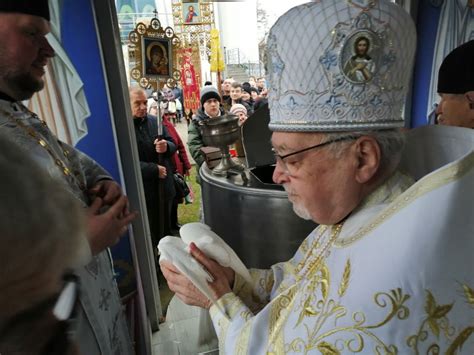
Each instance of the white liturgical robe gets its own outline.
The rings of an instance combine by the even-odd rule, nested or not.
[[[474,354],[474,217],[473,211],[474,191],[474,131],[462,128],[429,126],[409,131],[407,146],[398,171],[373,193],[340,225],[319,227],[308,236],[290,261],[276,264],[269,270],[251,270],[253,283],[249,283],[237,276],[233,293],[226,294],[217,301],[219,307],[212,306],[210,312],[219,340],[220,352],[227,354],[432,354]]]

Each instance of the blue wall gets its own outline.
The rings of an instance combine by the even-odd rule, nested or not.
[[[411,116],[411,127],[415,127],[427,124],[427,107],[434,50],[440,13],[440,7],[436,7],[432,5],[430,0],[420,0],[417,17],[417,49],[414,74],[413,87],[413,92]]]
[[[119,172],[109,109],[97,37],[91,5],[89,0],[64,1],[61,17],[62,44],[84,83],[85,92],[92,113],[87,122],[89,133],[75,147],[91,156],[110,172],[115,179],[119,180]]]
[[[64,1],[61,16],[61,30],[62,44],[83,81],[85,92],[92,115],[87,119],[88,133],[75,147],[91,156],[108,171],[116,181],[120,181],[119,167],[113,133],[111,115],[109,110],[107,94],[93,14],[90,0],[78,0],[74,1]],[[115,264],[115,268],[119,275],[119,284],[122,295],[131,292],[135,286],[129,241],[129,237],[124,237],[119,244],[112,249]]]

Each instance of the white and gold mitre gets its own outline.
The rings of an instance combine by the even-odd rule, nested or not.
[[[384,129],[404,126],[402,112],[412,70],[416,41],[415,26],[409,15],[400,7],[386,0],[317,0],[293,8],[279,18],[270,31],[267,44],[267,78],[269,89],[268,97],[271,118],[269,126],[272,131],[344,131]]]

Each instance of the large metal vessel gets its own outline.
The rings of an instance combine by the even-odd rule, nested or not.
[[[214,174],[204,163],[200,170],[204,216],[204,221],[234,249],[248,267],[266,268],[277,262],[290,259],[302,241],[316,226],[313,222],[304,220],[296,216],[282,186],[272,183],[272,176],[275,163],[270,144],[271,133],[268,128],[269,114],[267,106],[263,106],[248,119],[243,128],[243,143],[246,153],[247,168],[241,172],[231,171],[227,174]]]

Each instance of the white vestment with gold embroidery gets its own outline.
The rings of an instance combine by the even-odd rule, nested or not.
[[[474,354],[474,348],[474,130],[459,128],[430,126],[410,131],[406,150],[399,171],[374,192],[347,219],[340,230],[333,226],[320,226],[308,236],[290,261],[274,265],[270,270],[250,270],[255,283],[249,284],[237,277],[233,293],[225,294],[217,303],[227,312],[223,315],[216,306],[211,307],[211,315],[219,340],[221,353],[230,354],[416,354]],[[314,263],[318,257],[322,262]]]

